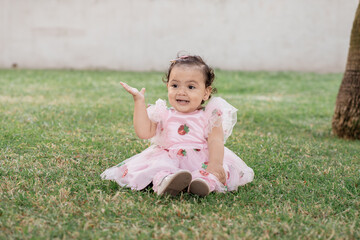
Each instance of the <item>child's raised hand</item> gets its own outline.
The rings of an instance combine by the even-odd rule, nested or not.
[[[123,82],[120,82],[120,83],[124,88],[126,91],[133,95],[134,101],[136,100],[143,99],[144,99],[145,93],[145,88],[142,88],[140,92],[138,89],[134,88]]]

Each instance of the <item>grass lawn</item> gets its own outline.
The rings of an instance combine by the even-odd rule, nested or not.
[[[137,192],[121,188],[115,182],[101,180],[99,176],[102,171],[145,149],[150,143],[137,138],[132,127],[133,98],[121,88],[119,81],[124,81],[135,87],[147,87],[147,103],[153,103],[159,98],[167,98],[166,89],[162,81],[163,73],[140,73],[101,71],[60,71],[0,70],[0,239],[70,239],[74,238],[87,239],[170,239],[265,239],[269,238],[290,239],[360,239],[360,141],[346,141],[334,137],[331,132],[331,119],[342,74],[242,72],[216,71],[218,94],[239,109],[238,122],[226,145],[243,159],[256,172],[254,181],[235,192],[224,194],[212,194],[204,199],[185,193],[177,197],[159,197],[149,189]]]

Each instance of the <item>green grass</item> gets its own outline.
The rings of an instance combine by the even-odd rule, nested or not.
[[[0,239],[47,239],[51,238],[110,239],[146,239],[150,238],[163,239],[173,238],[188,239],[264,239],[269,238],[292,239],[360,239],[359,211],[360,207],[360,142],[338,139],[331,134],[331,120],[342,75],[336,74],[241,72],[217,71],[216,86],[220,95],[238,109],[238,122],[226,145],[243,159],[256,172],[254,181],[235,192],[224,194],[212,194],[205,198],[199,198],[185,193],[177,197],[159,197],[150,190],[136,191],[121,188],[113,182],[101,180],[99,176],[103,170],[145,149],[150,144],[137,138],[132,127],[132,98],[119,86],[119,81],[124,81],[135,87],[147,87],[147,101],[152,104],[158,98],[166,98],[166,89],[161,80],[163,73],[140,73],[100,71],[54,71],[0,70]]]

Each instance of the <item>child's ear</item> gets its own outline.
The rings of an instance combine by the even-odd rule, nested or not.
[[[206,88],[205,91],[205,92],[203,100],[205,101],[209,99],[209,95],[210,96],[212,91],[212,87],[210,86]]]

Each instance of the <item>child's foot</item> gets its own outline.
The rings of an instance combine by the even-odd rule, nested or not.
[[[210,188],[208,184],[204,179],[198,178],[194,180],[190,183],[189,189],[189,193],[190,192],[194,194],[198,195],[202,197],[207,196],[210,192]]]
[[[181,170],[173,174],[167,176],[159,183],[157,194],[160,195],[169,194],[175,196],[181,191],[187,187],[188,187],[191,181],[192,177],[191,173],[189,171],[185,170]]]

